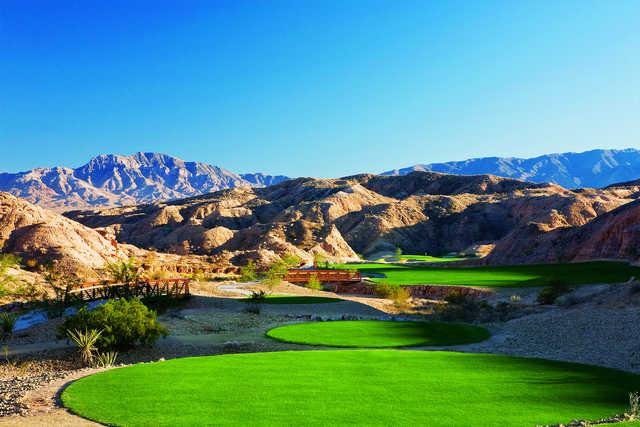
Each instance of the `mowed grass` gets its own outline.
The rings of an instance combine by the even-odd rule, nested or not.
[[[465,260],[470,258],[458,257],[438,257],[426,255],[412,255],[408,254],[406,255],[400,255],[400,260],[412,261],[427,262],[432,262],[436,263],[445,262],[452,262]]]
[[[583,263],[526,265],[510,266],[486,266],[462,268],[435,267],[394,264],[377,264],[373,263],[353,264],[336,264],[333,268],[346,269],[356,269],[365,274],[380,275],[385,277],[374,277],[372,281],[401,285],[433,284],[438,285],[458,285],[500,287],[516,287],[541,286],[556,282],[574,285],[601,283],[615,283],[627,281],[630,277],[640,277],[640,267],[636,267],[620,262],[587,262]]]
[[[74,412],[90,419],[111,425],[130,426],[154,425],[173,426],[208,425],[375,425],[482,426],[528,426],[565,423],[573,419],[597,419],[625,411],[628,391],[640,389],[640,377],[623,372],[588,366],[541,360],[478,354],[397,350],[333,350],[242,354],[177,359],[110,370],[81,379],[69,386],[62,394],[62,402]]]
[[[308,304],[331,303],[345,301],[338,298],[315,296],[283,295],[273,294],[275,295],[267,295],[264,299],[257,301],[252,300],[248,298],[243,301],[265,304]]]
[[[367,347],[372,348],[414,346],[448,346],[482,341],[490,337],[490,333],[486,329],[473,325],[436,322],[408,322],[363,320],[361,321],[344,321],[310,322],[294,324],[277,327],[268,331],[267,336],[281,341],[301,344],[340,347]]]

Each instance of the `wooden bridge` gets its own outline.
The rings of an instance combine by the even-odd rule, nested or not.
[[[177,298],[185,297],[190,295],[189,284],[191,279],[183,278],[165,279],[145,280],[128,283],[113,283],[101,281],[85,282],[79,286],[58,291],[58,299],[67,304],[103,299],[130,298],[143,298],[159,296],[171,296]]]
[[[323,270],[319,269],[292,269],[287,272],[283,280],[293,283],[308,283],[313,276],[321,283],[349,283],[360,282],[362,279],[360,271],[350,270],[339,270],[327,269]]]

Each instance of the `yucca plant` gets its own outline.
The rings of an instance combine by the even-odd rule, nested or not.
[[[635,420],[640,418],[640,393],[638,392],[631,392],[630,394],[629,392],[629,397],[630,405],[629,414],[628,414],[631,419]]]
[[[68,337],[75,343],[78,348],[81,360],[85,364],[90,364],[93,360],[94,354],[96,351],[96,343],[100,337],[102,332],[94,329],[81,331],[76,329],[77,330],[67,330]]]
[[[95,355],[95,366],[100,367],[110,367],[114,365],[117,359],[118,353],[114,351],[110,351],[106,352],[100,352]]]
[[[0,313],[0,321],[1,337],[7,337],[11,336],[17,320],[16,316],[10,313],[2,312],[4,313]]]

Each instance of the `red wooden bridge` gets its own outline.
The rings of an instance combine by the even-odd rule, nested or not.
[[[101,281],[85,282],[76,287],[57,290],[58,299],[67,304],[79,302],[103,299],[128,298],[144,298],[158,296],[171,296],[177,298],[184,297],[190,295],[189,284],[192,279],[184,278],[177,278],[175,279],[165,279],[143,280],[130,283],[116,283]]]
[[[323,270],[319,269],[292,269],[287,272],[283,280],[293,283],[308,283],[312,277],[316,278],[320,283],[352,283],[361,281],[362,277],[359,271],[347,270],[339,270],[327,269]]]

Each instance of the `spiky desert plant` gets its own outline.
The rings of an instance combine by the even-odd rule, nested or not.
[[[84,364],[89,364],[92,362],[96,348],[96,343],[100,337],[102,332],[94,329],[81,331],[76,329],[77,330],[67,330],[67,335],[76,345],[80,354],[80,358]]]
[[[110,351],[106,352],[100,352],[95,355],[95,365],[98,367],[110,367],[114,365],[117,359],[118,353],[114,351]]]
[[[630,418],[634,420],[640,418],[640,392],[632,392],[630,393],[629,394],[629,399],[630,405],[629,414]]]
[[[10,313],[4,312],[0,314],[0,324],[1,334],[0,334],[2,338],[11,336],[17,320],[17,317]]]

